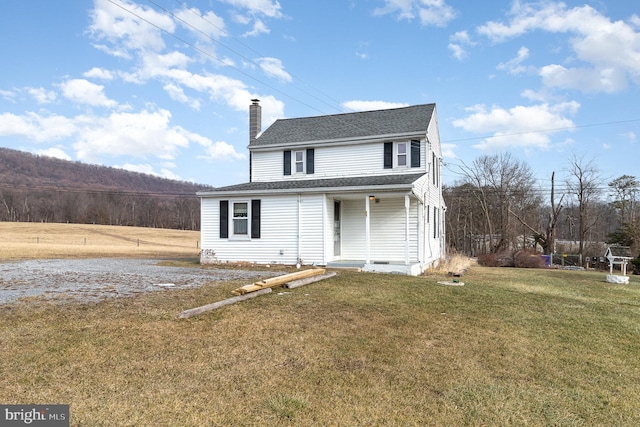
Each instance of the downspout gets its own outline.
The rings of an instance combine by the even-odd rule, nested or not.
[[[328,261],[327,250],[327,238],[326,229],[327,223],[326,225],[327,219],[327,195],[323,193],[322,206],[322,256],[321,265],[327,265]]]
[[[298,269],[302,263],[301,256],[301,234],[302,230],[301,217],[301,211],[302,209],[301,204],[302,202],[301,195],[299,192],[298,197],[297,222],[297,265]]]
[[[410,251],[409,242],[410,244],[410,234],[409,236],[410,230],[409,224],[410,214],[410,198],[407,193],[405,196],[405,265],[409,265],[410,261],[409,257]]]
[[[365,199],[365,264],[370,264],[370,200],[368,194]]]

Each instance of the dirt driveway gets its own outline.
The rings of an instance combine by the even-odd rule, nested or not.
[[[159,266],[158,260],[140,259],[123,259],[101,258],[99,259],[52,259],[9,262],[0,262],[0,305],[13,303],[23,297],[61,298],[81,302],[99,301],[108,298],[131,296],[140,293],[167,289],[194,288],[212,281],[235,280],[246,279],[249,283],[265,272],[224,269],[219,270],[179,267]]]

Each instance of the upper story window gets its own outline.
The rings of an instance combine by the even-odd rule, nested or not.
[[[283,175],[292,175],[292,171],[295,174],[314,174],[314,169],[315,151],[312,147],[307,149],[296,151],[287,150],[283,152]]]
[[[298,173],[304,173],[304,165],[305,167],[304,158],[304,151],[295,151],[295,172]]]
[[[387,169],[412,167],[410,168],[419,168],[421,164],[421,144],[419,140],[413,140],[409,142],[390,142],[384,143],[384,168]]]
[[[407,166],[407,143],[397,143],[396,147],[397,153],[397,166],[399,167],[403,167]]]

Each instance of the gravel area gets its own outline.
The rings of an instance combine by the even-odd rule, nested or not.
[[[92,302],[117,297],[125,297],[145,292],[159,291],[169,289],[181,289],[198,287],[212,281],[235,280],[246,279],[249,284],[265,272],[225,269],[220,270],[162,266],[158,265],[159,260],[137,259],[118,259],[102,258],[100,259],[84,259],[34,260],[0,263],[0,305],[12,303],[24,297],[36,297],[48,299],[59,299],[82,302]]]

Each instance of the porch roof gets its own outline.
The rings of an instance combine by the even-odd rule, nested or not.
[[[275,192],[279,193],[322,192],[345,192],[368,191],[372,190],[379,191],[411,191],[415,182],[426,175],[426,173],[414,173],[410,174],[401,174],[362,176],[319,179],[309,179],[261,182],[251,182],[216,188],[212,190],[198,192],[197,196],[204,197],[229,196],[235,194],[263,194]]]

